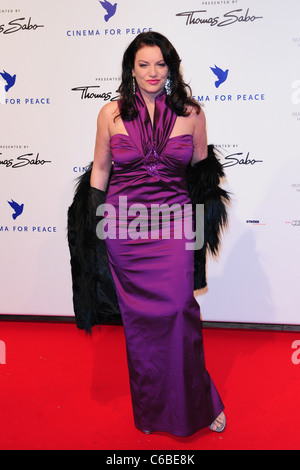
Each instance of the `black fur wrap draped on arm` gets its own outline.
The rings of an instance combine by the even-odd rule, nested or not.
[[[122,321],[118,303],[116,289],[109,266],[108,257],[104,240],[97,238],[96,227],[101,218],[96,216],[96,208],[105,202],[106,193],[90,186],[92,163],[87,170],[78,180],[73,201],[68,210],[68,242],[70,255],[73,295],[73,302],[76,324],[79,329],[83,329],[90,333],[93,325],[121,325]],[[208,158],[196,163],[193,167],[189,165],[186,171],[186,183],[194,208],[198,204],[204,204],[204,244],[202,248],[194,252],[195,263],[194,280],[194,289],[206,287],[206,258],[208,249],[215,256],[218,252],[220,244],[221,233],[227,222],[227,204],[230,198],[227,192],[220,187],[220,181],[224,174],[222,166],[216,156],[213,145],[208,145]]]
[[[204,204],[204,243],[202,249],[194,251],[194,289],[198,289],[206,287],[206,267],[207,249],[213,255],[217,255],[220,246],[222,229],[226,227],[228,219],[227,206],[230,200],[229,193],[220,187],[220,180],[225,176],[223,168],[216,155],[215,149],[213,145],[208,145],[208,153],[207,158],[198,162],[193,166],[189,165],[186,172],[186,181],[190,197],[194,207],[194,216],[195,214],[195,204]]]
[[[91,328],[95,325],[108,324],[122,324],[115,286],[109,265],[105,242],[97,237],[96,227],[101,218],[96,216],[96,210],[98,206],[105,203],[106,193],[90,186],[92,163],[87,170],[79,179],[72,204],[68,211],[68,241],[70,254],[73,294],[73,304],[77,328],[91,332]]]

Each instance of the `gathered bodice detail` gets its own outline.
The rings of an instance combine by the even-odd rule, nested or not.
[[[155,203],[159,193],[164,190],[165,202],[176,202],[189,203],[190,199],[186,187],[185,170],[193,155],[193,137],[189,134],[178,135],[170,138],[177,116],[166,104],[166,95],[164,91],[156,97],[153,124],[152,124],[148,110],[139,90],[137,90],[135,101],[138,114],[132,121],[122,120],[127,134],[119,133],[112,136],[110,143],[114,169],[108,192],[108,201],[115,204],[120,194],[125,195],[134,202],[142,202],[147,194],[147,203]],[[121,100],[118,105],[121,111]]]
[[[135,146],[144,157],[143,162],[146,169],[150,176],[158,175],[158,164],[160,160],[160,156],[169,138],[177,117],[175,113],[166,105],[165,98],[165,92],[160,93],[155,100],[155,106],[153,124],[152,123],[147,107],[138,87],[135,96],[135,105],[138,112],[138,117],[130,121],[124,121],[124,125],[127,132],[131,137]],[[121,108],[121,101],[119,105]]]
[[[126,130],[137,151],[143,156],[143,164],[149,175],[159,177],[159,172],[158,167],[163,152],[169,139],[177,117],[174,111],[169,108],[166,103],[166,95],[164,91],[157,96],[155,100],[154,118],[152,123],[147,107],[138,87],[135,97],[135,105],[138,112],[138,116],[132,120],[123,121]],[[121,110],[122,102],[118,100],[119,110]],[[116,134],[116,136],[122,136],[122,134]]]

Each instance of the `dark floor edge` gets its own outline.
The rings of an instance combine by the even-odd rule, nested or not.
[[[231,329],[246,329],[257,330],[280,331],[291,331],[300,332],[300,325],[286,324],[279,324],[251,323],[227,322],[223,322],[203,321],[202,324],[203,328],[208,328]]]
[[[300,332],[300,325],[288,324],[278,324],[258,323],[236,322],[225,322],[207,321],[203,321],[202,324],[203,328],[230,329],[248,329],[257,330],[280,331],[296,331]],[[36,315],[24,315],[4,314],[0,314],[0,321],[7,322],[28,322],[51,323],[75,323],[75,318],[71,316],[58,316]]]

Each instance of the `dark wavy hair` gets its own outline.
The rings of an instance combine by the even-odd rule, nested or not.
[[[132,120],[138,115],[135,106],[133,89],[132,70],[134,67],[135,57],[138,50],[145,46],[158,46],[162,53],[165,62],[169,70],[169,76],[171,83],[171,94],[166,96],[166,104],[179,116],[187,116],[192,111],[188,111],[187,106],[193,106],[196,110],[198,115],[200,111],[200,106],[192,97],[191,89],[188,84],[184,83],[180,68],[181,59],[174,47],[166,37],[159,33],[154,31],[141,33],[133,40],[124,53],[122,64],[122,81],[118,90],[122,103],[120,114],[123,120]]]

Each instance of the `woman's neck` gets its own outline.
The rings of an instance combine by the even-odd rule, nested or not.
[[[144,101],[147,106],[151,106],[150,107],[155,105],[155,101],[158,95],[159,96],[163,91],[163,89],[160,90],[156,93],[149,93],[145,91],[140,89],[140,92]]]
[[[140,93],[143,99],[148,110],[149,114],[152,123],[152,125],[154,120],[155,102],[156,98],[164,91],[162,90],[160,90],[156,93],[148,93],[140,89]]]

